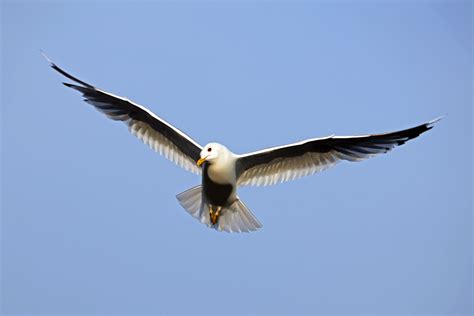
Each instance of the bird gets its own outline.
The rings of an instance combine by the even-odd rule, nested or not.
[[[109,118],[126,124],[130,132],[152,149],[186,170],[201,176],[201,184],[193,187],[177,195],[178,202],[188,213],[205,225],[218,231],[233,232],[251,232],[259,229],[263,226],[237,194],[237,188],[245,185],[262,186],[272,185],[315,174],[331,167],[342,161],[358,162],[377,155],[386,153],[429,130],[441,117],[415,127],[388,133],[353,136],[341,136],[331,135],[326,137],[309,139],[294,143],[243,154],[235,154],[225,146],[216,142],[212,142],[202,146],[186,134],[146,108],[126,98],[112,94],[76,78],[58,66],[42,53],[53,69],[72,82],[62,82],[65,86],[81,93],[85,101]]]

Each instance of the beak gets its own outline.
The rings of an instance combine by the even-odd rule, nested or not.
[[[198,165],[196,166],[200,166],[206,161],[207,157],[207,156],[203,158],[201,158],[199,159],[196,164]]]

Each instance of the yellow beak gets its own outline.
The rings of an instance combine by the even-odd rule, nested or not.
[[[206,161],[207,157],[203,157],[205,158],[200,158],[197,162],[197,166],[200,166]]]

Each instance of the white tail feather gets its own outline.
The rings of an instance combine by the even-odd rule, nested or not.
[[[216,224],[212,225],[209,214],[209,207],[206,203],[202,203],[202,186],[196,186],[181,193],[176,196],[180,204],[188,213],[201,222],[209,227],[219,231],[234,232],[248,232],[257,230],[262,227],[261,223],[258,220],[240,199],[237,199],[234,203],[227,207],[222,208],[219,218]]]
[[[181,206],[190,214],[195,218],[198,219],[200,218],[200,214],[202,195],[202,186],[199,185],[191,188],[181,193],[176,196]]]

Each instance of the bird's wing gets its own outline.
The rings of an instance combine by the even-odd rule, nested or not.
[[[137,104],[125,98],[108,93],[76,78],[60,68],[45,56],[53,69],[78,84],[73,84],[64,82],[63,84],[82,93],[85,101],[93,106],[112,120],[122,121],[128,126],[129,131],[155,151],[163,155],[168,159],[187,170],[197,174],[201,174],[201,170],[196,163],[200,157],[201,146],[187,135],[162,119],[144,107]]]
[[[390,133],[359,136],[331,136],[324,138],[312,139],[284,146],[270,148],[239,156],[236,163],[237,181],[238,185],[271,185],[307,176],[326,169],[334,165],[341,160],[360,161],[379,154],[385,153],[409,140],[414,138],[432,128],[433,124],[440,119],[436,119],[427,123],[408,129]]]

